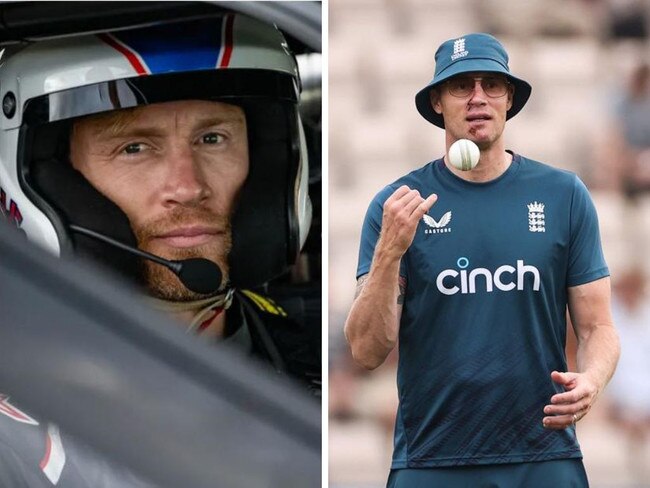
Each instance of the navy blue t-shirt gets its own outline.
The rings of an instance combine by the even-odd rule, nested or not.
[[[487,183],[469,183],[450,172],[442,158],[408,174],[382,190],[371,203],[363,225],[357,277],[368,273],[381,227],[384,201],[402,184],[418,190],[423,197],[436,193],[438,200],[418,225],[413,242],[401,260],[400,273],[407,282],[399,335],[398,393],[399,399],[392,468],[425,467],[522,462],[582,457],[573,427],[554,431],[542,428],[543,408],[554,394],[563,390],[550,379],[551,370],[567,371],[565,352],[567,288],[600,279],[609,274],[602,252],[595,209],[586,188],[576,175],[514,154],[512,163],[503,175]]]

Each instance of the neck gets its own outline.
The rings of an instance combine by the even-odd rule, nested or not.
[[[512,161],[512,155],[505,151],[505,146],[502,139],[498,141],[486,148],[479,147],[480,151],[480,158],[476,167],[469,171],[462,171],[454,167],[449,163],[448,156],[448,152],[451,145],[455,141],[447,137],[447,150],[444,160],[448,169],[458,177],[467,181],[476,182],[487,182],[495,179],[502,175],[509,167]]]
[[[232,288],[228,293],[219,295],[205,299],[187,302],[176,302],[168,301],[152,298],[150,300],[154,308],[167,313],[179,322],[185,325],[187,332],[200,333],[201,337],[212,338],[216,338],[223,337],[225,331],[226,319],[225,310],[229,307],[232,302]]]
[[[210,320],[209,325],[200,332],[201,336],[209,339],[212,338],[219,338],[223,337],[225,331],[226,317],[225,311],[221,312],[215,317],[216,311],[205,314],[199,321],[200,322],[197,326],[201,323]],[[172,317],[183,324],[188,328],[193,327],[195,319],[202,309],[200,307],[190,310],[174,312],[171,313]]]

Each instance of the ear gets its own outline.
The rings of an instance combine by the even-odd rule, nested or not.
[[[442,106],[440,100],[440,92],[438,88],[437,87],[432,89],[429,93],[430,102],[433,109],[438,115],[442,114]]]
[[[515,87],[512,83],[511,85],[510,83],[508,91],[508,96],[507,111],[511,109],[513,104],[514,95]]]

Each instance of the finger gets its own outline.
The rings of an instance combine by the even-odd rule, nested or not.
[[[437,200],[437,194],[431,194],[427,199],[423,200],[414,210],[412,214],[413,218],[417,220],[421,219],[424,214],[428,212],[428,211],[433,205]]]
[[[586,408],[578,411],[574,413],[558,416],[551,416],[543,417],[543,423],[544,427],[551,428],[556,428],[560,429],[568,427],[572,424],[574,425],[585,417],[590,409],[590,405]]]
[[[391,214],[395,215],[405,210],[405,208],[409,203],[414,202],[413,204],[417,206],[418,202],[421,198],[419,192],[416,190],[411,190],[409,189],[398,198],[391,201],[386,201],[384,205],[384,210]],[[411,214],[404,211],[406,216]]]
[[[543,418],[542,420],[544,428],[556,430],[564,429],[574,424],[574,420],[573,415],[564,415],[560,416],[548,416]]]
[[[412,190],[406,185],[401,185],[396,191],[391,194],[385,202],[384,205],[391,203],[394,201],[398,200],[407,193]]]
[[[422,199],[418,190],[412,189],[397,200],[396,202],[404,207],[405,207],[414,200],[418,201]]]
[[[581,420],[589,413],[591,406],[588,406],[587,408],[575,413],[574,415],[575,415],[574,423],[576,423]]]
[[[575,414],[589,408],[590,404],[586,398],[576,403],[567,404],[551,405],[546,405],[544,408],[544,413],[547,415],[560,415]]]
[[[424,202],[419,207],[423,209],[423,214],[429,211],[429,210],[437,200],[438,196],[435,194],[431,194],[430,196],[426,198]]]
[[[572,383],[575,383],[575,381],[579,376],[577,373],[567,372],[564,373],[556,371],[551,372],[551,379],[555,382],[565,386],[566,387],[570,387]]]
[[[405,213],[410,216],[417,207],[425,201],[420,195],[420,193],[414,190],[416,196],[410,200],[405,204],[404,209]],[[406,194],[402,199],[405,200],[410,196]]]
[[[552,396],[550,400],[552,404],[569,404],[576,403],[589,395],[582,389],[575,389],[573,390],[558,394]]]

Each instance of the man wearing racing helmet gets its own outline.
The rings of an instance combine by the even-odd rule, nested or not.
[[[447,154],[387,186],[372,201],[363,226],[357,276],[358,290],[344,329],[355,359],[368,370],[378,367],[399,341],[398,385],[400,402],[395,431],[395,447],[388,487],[446,486],[496,486],[505,487],[588,486],[574,425],[586,415],[613,373],[619,354],[618,338],[611,319],[609,274],[601,249],[596,212],[586,188],[574,173],[560,171],[505,149],[504,129],[507,121],[523,108],[532,90],[529,84],[510,73],[507,53],[499,41],[489,34],[471,34],[446,41],[437,49],[434,79],[415,96],[417,110],[427,121],[445,130]],[[480,157],[477,167],[463,172],[449,162],[449,149],[458,139],[469,139],[479,147]],[[567,306],[578,338],[577,372],[568,372],[565,351]]]
[[[260,286],[287,270],[297,256],[309,230],[311,208],[307,194],[307,151],[298,110],[300,82],[295,61],[278,29],[239,15],[228,14],[216,17],[96,35],[37,42],[7,50],[0,73],[2,96],[0,188],[20,213],[21,220],[9,217],[30,239],[55,253],[86,256],[146,289],[153,306],[171,313],[208,340],[229,342],[307,386],[314,393],[320,392],[320,328],[307,327],[292,319],[273,300],[247,289]],[[65,471],[65,464],[40,470],[52,482],[76,476],[72,470]],[[87,462],[91,473],[103,476],[100,463]],[[23,461],[33,453],[27,448],[18,455]]]
[[[3,67],[3,147],[16,152],[17,165],[4,156],[0,179],[4,190],[22,211],[21,227],[32,240],[57,253],[87,256],[145,287],[158,307],[172,312],[201,332],[211,337],[237,335],[254,354],[272,362],[274,367],[305,380],[304,361],[286,362],[281,357],[293,357],[293,351],[281,351],[283,338],[265,337],[284,328],[264,326],[245,315],[252,307],[276,320],[285,313],[265,297],[240,290],[261,285],[286,270],[294,260],[308,232],[311,210],[307,194],[307,167],[305,143],[297,107],[299,84],[296,62],[278,29],[242,16],[230,14],[221,17],[31,44],[8,56]],[[140,249],[191,271],[171,271],[162,265],[127,252]],[[204,258],[196,267],[186,261],[195,258]]]

